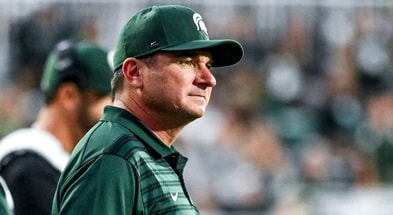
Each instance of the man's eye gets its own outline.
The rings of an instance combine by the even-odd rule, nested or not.
[[[180,63],[181,65],[186,66],[193,66],[194,65],[194,61],[192,59],[188,59],[186,60],[181,60]]]

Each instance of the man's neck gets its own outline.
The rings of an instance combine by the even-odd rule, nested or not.
[[[75,145],[83,135],[79,128],[72,123],[72,119],[64,113],[59,113],[55,110],[50,108],[43,108],[40,112],[35,122],[35,126],[52,134],[62,145],[65,150],[69,153],[71,153]]]

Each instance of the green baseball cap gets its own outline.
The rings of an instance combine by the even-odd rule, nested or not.
[[[113,76],[112,68],[110,67],[108,59],[108,52],[104,49],[93,43],[89,42],[82,42],[74,43],[70,41],[61,41],[49,55],[45,64],[43,75],[41,81],[41,90],[46,93],[55,93],[62,82],[68,81],[75,82],[81,89],[91,89],[99,94],[104,95],[109,94],[111,90],[111,80]]]
[[[185,51],[190,50],[205,49],[211,51],[213,63],[212,66],[216,67],[232,65],[238,63],[243,56],[243,49],[240,43],[234,40],[228,39],[214,40],[210,40],[208,34],[206,26],[203,21],[201,15],[187,7],[178,5],[166,5],[162,6],[153,6],[142,10],[132,17],[123,28],[120,34],[114,54],[113,62],[116,71],[121,66],[124,60],[128,57],[139,57],[159,51]]]

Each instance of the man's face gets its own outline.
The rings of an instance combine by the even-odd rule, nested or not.
[[[143,104],[150,110],[170,117],[174,120],[191,121],[202,116],[206,110],[211,94],[212,88],[216,85],[216,81],[210,70],[212,62],[210,53],[206,51],[194,51],[190,52],[161,52],[156,54],[152,63],[147,66],[142,68],[142,73],[143,85],[141,97]]]

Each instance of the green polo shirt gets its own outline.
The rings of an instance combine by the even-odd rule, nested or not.
[[[137,118],[125,110],[111,106],[107,106],[101,119],[80,141],[73,152],[66,168],[60,177],[53,203],[52,214],[65,214],[70,215],[74,214],[115,215],[125,214],[129,215],[138,214],[156,214],[200,214],[191,200],[186,190],[182,174],[187,160],[172,147],[168,147],[148,128]]]

